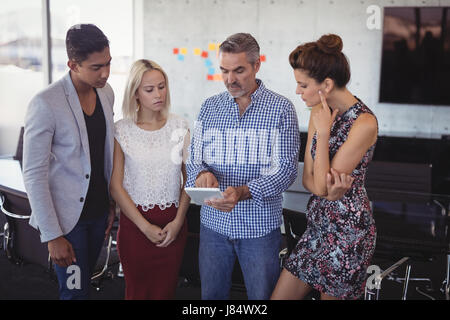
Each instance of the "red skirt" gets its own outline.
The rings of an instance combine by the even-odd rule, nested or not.
[[[117,236],[119,257],[123,268],[126,285],[125,300],[174,299],[177,284],[179,271],[187,238],[187,226],[186,219],[177,237],[169,246],[164,248],[158,247],[147,238],[125,214],[121,211],[118,234]],[[142,206],[137,207],[146,220],[153,224],[163,228],[176,217],[177,209],[174,204],[170,207],[162,211],[158,206],[146,212],[142,210]]]

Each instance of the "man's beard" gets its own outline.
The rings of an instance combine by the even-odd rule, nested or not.
[[[229,92],[234,98],[238,98],[244,95],[245,93],[245,92],[242,87],[242,86],[237,83],[232,83],[234,84],[227,84],[226,86]]]

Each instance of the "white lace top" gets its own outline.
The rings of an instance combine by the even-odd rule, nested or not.
[[[178,208],[182,178],[181,167],[183,152],[183,146],[189,144],[185,139],[188,128],[187,121],[176,115],[170,114],[165,125],[160,130],[149,131],[139,128],[132,120],[124,119],[115,122],[115,137],[124,153],[124,171],[123,186],[136,205],[141,205],[145,211],[152,209],[157,205],[163,210],[173,204]]]

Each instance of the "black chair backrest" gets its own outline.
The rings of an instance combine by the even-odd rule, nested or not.
[[[6,217],[1,211],[0,213],[0,250],[5,249],[3,248],[4,236],[4,228],[6,223],[7,223]]]
[[[436,254],[445,253],[447,246],[442,235],[445,224],[444,217],[436,213],[436,206],[431,202],[432,184],[432,164],[403,163],[393,162],[372,161],[369,165],[365,184],[370,199],[373,203],[373,212],[377,227],[377,239],[375,255],[380,258],[398,259],[407,256],[412,258],[426,261]],[[430,224],[436,227],[430,229]]]
[[[283,215],[285,231],[286,235],[288,252],[290,253],[295,246],[299,239],[305,231],[307,227],[307,223],[306,214],[302,212],[293,211],[288,209],[283,209]]]
[[[39,232],[29,225],[29,219],[22,219],[6,216],[6,219],[9,225],[9,230],[11,238],[11,244],[9,249],[11,250],[13,262],[18,263],[24,262],[29,263],[34,263],[42,266],[46,268],[48,267],[48,251],[46,242],[41,244]],[[30,205],[27,197],[17,192],[14,192],[0,186],[0,194],[5,198],[4,208],[10,212],[19,215],[30,215],[31,211]],[[5,215],[1,211],[0,214]]]
[[[395,198],[399,194],[405,194],[409,193],[413,195],[412,198],[419,194],[430,194],[432,190],[432,164],[426,164],[404,163],[377,161],[372,161],[369,165],[367,172],[366,181],[365,185],[369,195],[370,200],[386,200],[386,196],[390,191]]]

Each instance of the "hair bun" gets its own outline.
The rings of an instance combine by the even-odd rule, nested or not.
[[[323,35],[317,42],[318,49],[328,54],[334,54],[339,53],[342,51],[343,47],[343,43],[341,37],[335,34],[330,34],[326,35]]]

